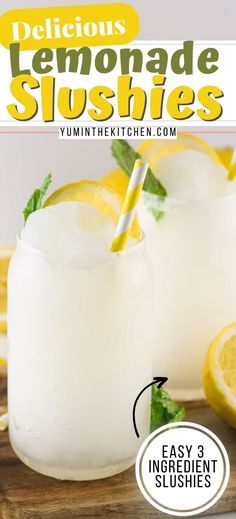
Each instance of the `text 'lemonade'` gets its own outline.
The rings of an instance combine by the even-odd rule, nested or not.
[[[143,239],[138,241],[130,239],[127,249],[120,253],[110,253],[109,249],[115,230],[115,223],[86,203],[65,202],[36,211],[30,216],[18,240],[17,247],[10,266],[9,281],[9,397],[10,437],[14,450],[25,463],[35,470],[60,479],[92,479],[109,476],[125,469],[133,463],[140,444],[149,431],[150,419],[150,394],[146,393],[141,400],[137,416],[141,438],[136,439],[132,422],[132,405],[141,388],[150,381],[151,369],[149,346],[151,342],[151,293],[149,264],[146,257]]]
[[[176,147],[175,152],[160,154],[159,147],[171,146],[170,142],[163,145],[159,140],[150,145],[145,143],[144,155],[150,162],[155,175],[166,189],[168,195],[162,202],[155,196],[144,192],[140,209],[140,222],[146,234],[148,252],[153,265],[155,290],[155,322],[156,330],[153,369],[169,377],[169,386],[177,397],[189,398],[202,395],[202,373],[204,356],[212,339],[219,329],[235,320],[236,312],[236,276],[235,272],[236,256],[236,181],[228,181],[228,172],[219,161],[213,149],[211,154],[205,142],[206,153],[198,149],[201,145],[190,136],[184,136],[185,141],[190,140],[191,149],[181,151],[181,139],[172,145]],[[151,209],[163,211],[162,217],[156,220]]]

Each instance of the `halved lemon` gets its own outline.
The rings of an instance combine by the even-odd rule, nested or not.
[[[60,203],[60,202],[73,201],[84,202],[89,204],[95,208],[98,212],[113,219],[116,225],[121,214],[122,202],[122,197],[119,191],[108,185],[102,182],[98,182],[90,180],[83,180],[78,182],[65,185],[52,194],[45,202],[44,207]],[[135,239],[139,239],[141,235],[141,231],[139,226],[137,226],[137,221],[134,221],[130,231],[130,236]]]
[[[203,384],[206,396],[209,403],[215,410],[222,419],[229,423],[232,427],[236,428],[236,323],[232,323],[222,329],[220,333],[213,340],[209,348],[205,359],[203,373]]]
[[[14,248],[9,246],[0,246],[0,334],[6,334],[7,330],[7,318],[6,314],[7,310],[7,278],[9,263],[14,250]]]

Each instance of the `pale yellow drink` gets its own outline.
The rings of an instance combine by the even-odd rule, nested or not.
[[[146,235],[148,253],[153,266],[155,299],[154,309],[155,317],[155,344],[153,354],[153,373],[168,377],[168,385],[170,392],[178,398],[203,397],[202,382],[202,373],[204,357],[211,341],[221,328],[236,319],[236,191],[235,181],[231,182],[227,181],[227,171],[213,162],[211,158],[201,153],[193,152],[181,152],[160,160],[156,174],[166,188],[168,195],[164,202],[151,195],[143,193],[139,216],[141,224]],[[150,210],[151,207],[163,211],[163,215],[157,222]]]
[[[151,379],[151,362],[150,351],[152,336],[152,312],[150,272],[143,239],[139,242],[132,242],[124,253],[112,254],[108,251],[114,231],[114,226],[93,221],[95,213],[91,215],[90,229],[80,229],[80,204],[68,202],[53,207],[41,210],[30,217],[20,238],[10,266],[9,283],[9,423],[11,441],[13,448],[22,461],[35,470],[60,479],[94,479],[113,475],[132,465],[141,442],[149,432],[150,416],[150,393],[146,392],[140,402],[137,411],[137,422],[140,433],[139,440],[135,434],[132,421],[132,407],[137,394]],[[59,231],[59,226],[65,226]]]

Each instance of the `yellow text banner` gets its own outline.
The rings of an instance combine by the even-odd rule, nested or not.
[[[36,50],[43,47],[55,49],[62,47],[69,47],[121,45],[131,42],[136,36],[139,30],[139,18],[137,13],[133,7],[125,3],[108,4],[84,5],[56,7],[21,9],[11,10],[4,13],[0,18],[0,42],[5,48],[9,48],[10,44],[18,42],[22,50]]]

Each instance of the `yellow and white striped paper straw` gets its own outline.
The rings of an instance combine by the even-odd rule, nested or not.
[[[117,252],[125,249],[129,235],[130,227],[131,227],[136,208],[142,189],[148,167],[148,164],[143,162],[141,159],[137,159],[135,162],[126,194],[124,200],[122,207],[121,214],[117,226],[116,230],[115,235],[110,248],[111,252]]]

